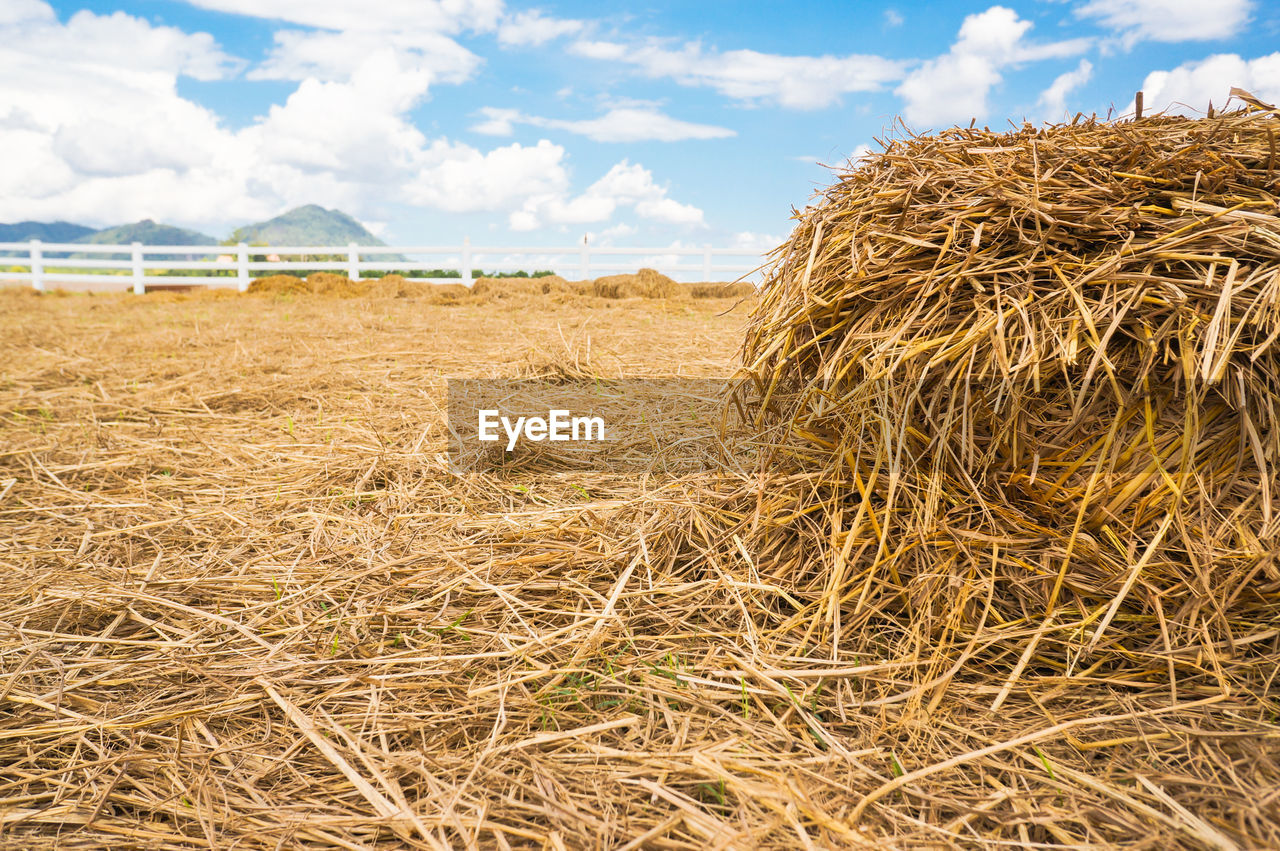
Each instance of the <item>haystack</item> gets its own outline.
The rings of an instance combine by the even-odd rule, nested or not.
[[[753,284],[743,281],[735,282],[709,282],[693,283],[686,286],[686,291],[689,297],[697,299],[718,298],[733,298],[738,299],[747,298],[755,295],[757,291]]]
[[[305,294],[311,292],[305,281],[293,275],[277,274],[255,279],[249,284],[248,293],[293,294]]]
[[[551,295],[556,296],[579,295],[582,290],[579,286],[570,282],[558,275],[546,275],[530,278],[511,277],[497,278],[483,277],[476,279],[471,288],[472,294],[479,298],[490,300],[500,300],[508,298]]]
[[[614,299],[631,298],[648,298],[652,299],[675,298],[681,294],[681,287],[672,279],[650,268],[642,268],[635,274],[614,275],[597,278],[592,284],[591,293],[598,297]]]
[[[371,282],[370,295],[375,298],[405,298],[424,299],[434,304],[455,304],[469,299],[471,294],[468,288],[460,284],[440,284],[418,279],[407,279],[398,274],[389,274]]]
[[[370,295],[375,298],[399,298],[414,297],[424,288],[431,285],[425,282],[411,281],[398,274],[393,273],[382,276],[372,281],[370,291]]]
[[[368,295],[373,285],[366,281],[354,281],[344,275],[322,271],[308,275],[307,282],[312,294],[335,296],[346,298]]]
[[[431,304],[459,304],[473,299],[474,295],[469,288],[461,284],[430,284],[425,283],[417,285],[423,288],[416,291],[415,295],[426,298]]]
[[[790,240],[777,250],[742,351],[752,382],[739,401],[764,434],[769,485],[761,487],[751,521],[769,558],[759,568],[813,599],[814,631],[834,642],[867,630],[901,647],[951,636],[1004,655],[997,669],[1014,678],[1034,667],[1056,673],[1095,663],[1141,680],[1187,672],[1262,648],[1280,620],[1280,215],[1277,113],[1258,108],[1207,119],[1164,117],[1114,124],[1091,121],[998,133],[974,128],[901,139],[846,173],[801,215]]]

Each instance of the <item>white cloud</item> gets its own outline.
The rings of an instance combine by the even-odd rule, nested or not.
[[[457,33],[466,30],[482,32],[495,30],[503,11],[503,0],[384,0],[371,4],[352,3],[347,0],[186,0],[191,4],[210,10],[272,20],[285,21],[297,25],[346,32],[434,32]]]
[[[565,149],[544,140],[532,146],[514,144],[483,153],[467,145],[440,141],[428,148],[415,166],[415,177],[405,188],[407,202],[454,212],[505,211],[531,197],[561,197],[568,192],[569,178],[564,165]]]
[[[285,22],[295,26],[274,32],[274,45],[264,62],[250,72],[249,79],[346,81],[370,53],[391,47],[401,54],[401,65],[417,72],[429,72],[434,83],[457,83],[469,79],[482,60],[451,37],[466,32],[491,32],[497,28],[504,11],[502,0],[384,0],[368,6],[340,0],[187,0],[192,4],[217,11]]]
[[[971,119],[985,117],[988,111],[987,98],[991,89],[1002,81],[1002,70],[1012,65],[1080,54],[1090,46],[1089,39],[1074,39],[1043,44],[1028,43],[1023,39],[1033,25],[1005,6],[993,6],[983,12],[966,16],[950,52],[925,63],[910,74],[895,91],[906,100],[904,115],[915,124],[933,126],[967,122]]]
[[[603,41],[584,41],[576,42],[570,46],[570,52],[583,57],[607,61],[620,61],[627,55],[627,48],[621,44]]]
[[[667,189],[657,184],[649,170],[624,159],[578,196],[566,197],[549,194],[529,198],[520,209],[509,216],[512,230],[530,230],[545,224],[581,224],[607,221],[621,207],[631,207],[639,218],[669,224],[689,227],[704,225],[704,214],[699,208],[670,199]]]
[[[622,106],[613,108],[600,117],[582,120],[565,120],[526,115],[517,110],[486,107],[479,111],[485,119],[472,127],[473,131],[489,135],[508,136],[514,132],[514,124],[519,123],[545,128],[563,130],[601,142],[673,141],[735,137],[735,131],[727,128],[684,121],[667,115],[649,106]]]
[[[133,200],[133,193],[183,174],[193,175],[195,184],[204,185],[203,166],[213,157],[224,135],[214,114],[176,95],[176,79],[179,74],[210,81],[230,74],[237,65],[207,34],[189,35],[171,27],[157,27],[122,13],[102,16],[79,11],[63,25],[45,4],[29,3],[7,7],[0,29],[0,150],[4,150],[5,168],[0,169],[0,218],[34,218],[51,207],[48,199],[57,198],[58,211],[100,221],[104,211],[99,208],[102,184],[121,183],[126,208]],[[223,193],[215,192],[211,203],[217,203]],[[181,195],[175,194],[173,207],[181,203]],[[140,172],[151,176],[139,182]]]
[[[223,52],[208,33],[189,34],[172,27],[153,25],[119,11],[109,15],[99,15],[86,11],[77,12],[64,24],[60,24],[50,6],[38,0],[22,0],[0,10],[0,26],[4,27],[5,38],[0,43],[0,60],[6,73],[4,80],[17,90],[13,74],[33,73],[34,57],[43,54],[44,64],[51,66],[63,64],[75,69],[92,69],[96,74],[119,80],[127,78],[138,80],[143,75],[179,74],[206,81],[227,78],[244,64]]]
[[[884,11],[883,16],[886,27],[895,28],[901,26],[905,21],[904,17],[894,9],[890,8]]]
[[[304,80],[283,105],[272,106],[266,118],[242,134],[265,162],[286,164],[304,171],[322,171],[338,177],[357,181],[375,179],[380,172],[413,168],[425,142],[423,134],[401,117],[426,95],[430,79],[428,73],[402,67],[400,55],[388,48],[370,55],[354,72],[349,82],[322,82],[313,78]]]
[[[474,132],[485,135],[500,136],[511,136],[514,132],[514,124],[525,120],[523,115],[518,109],[512,109],[489,107],[482,107],[478,112],[484,119],[469,128]]]
[[[766,233],[747,231],[734,233],[729,247],[746,251],[762,253],[770,251],[780,245],[784,241],[783,237]]]
[[[24,7],[6,6],[0,18],[0,145],[6,165],[0,169],[0,220],[61,218],[101,225],[151,218],[222,233],[230,223],[262,218],[307,202],[342,208],[362,218],[386,204],[411,204],[455,212],[485,211],[505,214],[532,210],[532,226],[567,218],[603,222],[624,206],[641,217],[670,222],[701,221],[701,212],[672,200],[644,168],[622,163],[580,196],[573,196],[565,149],[548,141],[483,150],[446,139],[429,139],[407,119],[410,111],[426,97],[438,74],[392,43],[370,51],[337,79],[308,75],[286,100],[243,129],[231,130],[214,113],[178,95],[179,77],[213,79],[232,73],[240,63],[224,54],[208,34],[188,34],[119,13],[104,16],[82,11],[62,24],[47,5],[24,1]]]
[[[678,48],[670,48],[667,42],[652,39],[637,45],[600,41],[578,41],[569,48],[572,53],[584,57],[633,65],[642,73],[653,78],[670,78],[685,86],[711,88],[725,96],[749,103],[769,103],[796,109],[815,109],[833,105],[846,93],[876,91],[886,83],[903,77],[905,63],[870,55],[825,56],[787,56],[750,50],[706,51],[697,43],[687,43]]]
[[[403,67],[413,74],[427,74],[432,83],[460,83],[470,78],[482,62],[480,58],[449,37],[436,32],[396,33],[281,30],[273,34],[274,45],[266,60],[247,74],[250,80],[289,80],[300,81],[311,79],[346,81],[374,53],[395,50]]]
[[[1240,32],[1248,21],[1253,7],[1253,0],[1090,0],[1076,9],[1078,16],[1098,19],[1101,24],[1117,32],[1127,47],[1144,40],[1167,42],[1198,41],[1230,38]]]
[[[514,46],[518,45],[538,46],[555,39],[580,32],[584,26],[583,21],[567,19],[558,19],[544,16],[540,10],[533,9],[510,15],[502,21],[498,29],[498,40],[500,44]]]
[[[614,239],[625,238],[635,235],[639,229],[635,226],[624,223],[620,223],[598,232],[589,231],[586,235],[590,244],[597,246],[608,246],[614,244]]]
[[[1144,106],[1149,113],[1164,111],[1182,114],[1204,114],[1210,102],[1220,109],[1225,106],[1232,87],[1239,87],[1270,103],[1280,102],[1280,51],[1264,56],[1247,60],[1236,54],[1219,54],[1197,61],[1187,62],[1171,70],[1159,70],[1149,73],[1143,82]]]
[[[1049,87],[1040,94],[1039,102],[1050,120],[1060,120],[1067,111],[1066,102],[1067,95],[1089,81],[1092,77],[1093,65],[1086,59],[1081,59],[1077,67],[1056,77]]]
[[[9,0],[4,4],[0,6],[0,25],[7,26],[20,23],[48,23],[53,21],[56,17],[52,8],[40,0]]]

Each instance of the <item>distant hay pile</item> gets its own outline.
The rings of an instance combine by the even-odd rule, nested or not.
[[[279,274],[256,279],[250,285],[248,292],[253,293],[283,295],[313,295],[343,298],[408,298],[425,300],[433,304],[460,304],[472,299],[472,291],[460,284],[438,284],[423,280],[407,279],[398,274],[389,274],[380,278],[354,281],[344,275],[326,272],[316,272],[304,280],[291,275]]]
[[[473,295],[468,287],[462,284],[434,284],[427,282],[411,282],[407,285],[409,297],[424,297],[434,304],[459,304],[473,300]]]
[[[475,280],[471,288],[472,295],[485,300],[500,300],[517,297],[540,296],[548,295],[557,296],[569,296],[581,294],[584,290],[580,285],[570,282],[558,275],[546,275],[532,278],[511,277],[499,278],[482,277]]]
[[[436,285],[429,282],[408,279],[398,274],[388,274],[370,282],[370,295],[376,298],[405,298],[420,297],[428,294],[430,289]]]
[[[614,275],[597,278],[591,285],[591,293],[597,297],[613,299],[632,298],[665,299],[674,298],[681,296],[681,287],[672,279],[651,268],[642,268],[635,274]]]
[[[894,142],[846,174],[802,215],[788,243],[777,250],[744,344],[744,362],[753,380],[738,399],[763,433],[771,484],[761,487],[750,521],[770,552],[760,571],[816,597],[822,635],[850,636],[873,628],[903,641],[969,640],[970,651],[1005,646],[998,670],[1051,672],[1104,660],[1137,682],[1264,651],[1280,618],[1280,157],[1276,113],[1261,109],[1198,120],[1162,117],[1110,125],[1093,121],[1003,133],[963,128]],[[1016,637],[1016,650],[997,643],[1000,635]]]
[[[366,295],[370,292],[371,286],[367,281],[353,281],[345,275],[322,271],[308,275],[307,282],[313,294],[350,298]]]
[[[638,273],[608,276],[591,281],[569,281],[558,275],[544,275],[536,277],[479,277],[469,288],[462,284],[438,284],[391,274],[375,279],[353,281],[344,275],[330,272],[315,272],[303,280],[288,274],[273,275],[253,280],[248,292],[284,295],[315,295],[345,298],[369,296],[376,298],[419,298],[442,304],[456,304],[470,301],[497,302],[512,299],[547,298],[560,304],[584,295],[608,299],[642,298],[646,299],[739,297],[755,292],[751,284],[710,284],[685,286],[652,269],[641,269]]]
[[[746,298],[756,295],[757,291],[755,286],[749,282],[739,281],[737,282],[709,282],[695,283],[687,285],[687,292],[689,297],[697,299],[716,298]]]
[[[369,294],[375,298],[402,298],[423,299],[433,304],[457,304],[471,299],[471,291],[462,284],[439,284],[424,280],[408,279],[398,274],[389,274],[380,278],[369,281]]]
[[[249,285],[248,292],[259,294],[309,294],[310,290],[305,281],[293,275],[277,274],[254,279]]]
[[[354,282],[344,275],[327,272],[317,272],[309,276],[304,280],[292,275],[284,274],[271,275],[255,279],[250,284],[248,292],[281,295],[322,295],[344,297],[355,297],[368,294],[370,286],[367,282]]]

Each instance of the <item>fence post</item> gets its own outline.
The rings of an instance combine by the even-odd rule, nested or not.
[[[353,281],[358,282],[360,278],[358,245],[354,242],[348,243],[348,278]]]
[[[29,262],[33,288],[39,292],[45,292],[44,273],[41,239],[31,239],[29,247]]]
[[[248,247],[246,243],[242,242],[237,244],[237,268],[238,292],[244,292],[248,291],[250,283],[248,263]]]
[[[143,262],[142,243],[136,241],[131,244],[131,258],[133,286],[132,290],[135,295],[141,295],[145,294],[145,287]]]
[[[582,280],[590,280],[590,275],[589,253],[588,240],[588,236],[584,234],[582,247],[580,251],[580,274]]]
[[[470,287],[472,284],[472,258],[471,243],[468,235],[464,237],[461,255],[460,270],[463,285]]]
[[[702,279],[705,282],[711,282],[711,277],[712,253],[712,248],[710,243],[704,244]]]

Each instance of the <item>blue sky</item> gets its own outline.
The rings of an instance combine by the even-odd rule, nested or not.
[[[500,0],[384,0],[372,4],[329,0],[172,0],[65,2],[0,0],[0,221],[64,219],[102,226],[149,217],[222,236],[233,227],[307,202],[342,208],[394,243],[454,243],[465,234],[488,243],[563,244],[590,234],[595,243],[769,247],[787,234],[791,207],[802,207],[831,176],[817,162],[838,165],[876,144],[900,115],[915,131],[962,124],[1059,120],[1074,112],[1128,112],[1134,90],[1146,90],[1148,107],[1189,111],[1224,102],[1233,84],[1280,101],[1280,9],[1254,0],[1097,0],[989,3],[659,2],[617,12],[586,2],[505,3]]]

